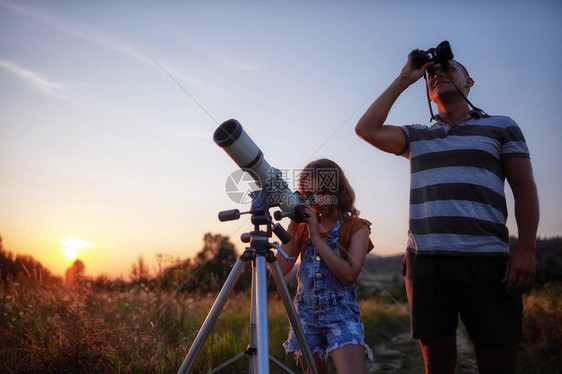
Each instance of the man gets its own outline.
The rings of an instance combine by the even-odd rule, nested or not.
[[[480,373],[514,373],[517,343],[522,339],[522,307],[521,294],[533,287],[535,272],[536,231],[538,224],[538,200],[527,146],[519,127],[510,117],[490,116],[479,110],[470,110],[466,97],[474,82],[464,67],[454,60],[449,61],[448,68],[429,62],[420,69],[409,59],[400,74],[388,88],[368,109],[356,126],[356,134],[382,151],[406,156],[411,162],[410,225],[408,246],[403,266],[411,315],[412,337],[420,340],[427,373],[454,373],[457,359],[456,334],[459,313],[473,343]],[[401,93],[425,74],[431,66],[427,79],[428,96],[438,107],[437,123],[430,127],[415,125],[402,127],[383,125],[392,106]],[[515,252],[510,256],[508,245],[508,232],[505,224],[507,216],[504,187],[506,177],[513,192],[515,203],[515,215],[518,228],[518,244]]]

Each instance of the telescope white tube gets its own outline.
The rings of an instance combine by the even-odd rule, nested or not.
[[[261,151],[242,128],[238,121],[232,119],[223,123],[214,133],[214,140],[235,162],[241,169],[249,173],[253,177],[260,188],[264,187],[270,178],[275,175],[271,167],[265,159]]]
[[[296,206],[300,204],[298,200],[298,195],[294,193],[289,189],[287,184],[282,178],[280,171],[270,166],[264,158],[263,154],[259,148],[252,140],[243,129],[241,124],[236,120],[232,119],[225,122],[218,127],[214,134],[213,139],[233,160],[240,168],[250,174],[260,188],[266,187],[278,194],[278,204],[283,212],[290,216],[292,215]]]

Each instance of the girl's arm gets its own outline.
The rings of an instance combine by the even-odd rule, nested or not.
[[[290,272],[293,268],[300,254],[300,248],[296,248],[295,241],[295,237],[297,230],[302,223],[296,223],[291,221],[288,227],[287,232],[291,235],[292,239],[286,244],[281,244],[281,247],[286,254],[290,257],[294,257],[294,260],[288,261],[279,253],[276,253],[276,257],[282,272],[284,276]]]
[[[337,277],[340,282],[346,286],[350,286],[354,284],[357,279],[365,261],[368,252],[369,236],[369,229],[366,225],[361,228],[352,235],[350,245],[347,252],[347,258],[345,259],[336,254],[333,250],[320,235],[311,235],[311,239],[321,257],[333,274]]]
[[[305,204],[305,213],[309,216],[306,220],[309,230],[310,238],[324,262],[325,262],[331,272],[337,277],[340,282],[346,286],[353,285],[357,278],[361,270],[368,252],[369,240],[369,229],[366,225],[354,233],[351,238],[350,245],[347,252],[347,258],[345,259],[336,254],[333,250],[320,235],[319,227],[317,219],[313,209],[309,206]]]

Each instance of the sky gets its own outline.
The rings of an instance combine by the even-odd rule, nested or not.
[[[56,274],[63,274],[77,255],[85,264],[87,275],[127,276],[140,255],[155,270],[157,253],[168,259],[193,257],[202,247],[205,232],[227,235],[241,252],[240,234],[253,229],[247,214],[238,221],[219,223],[217,212],[230,209],[248,210],[250,205],[231,200],[227,180],[239,168],[213,141],[214,130],[223,122],[234,117],[263,152],[269,164],[285,172],[289,187],[297,189],[292,174],[314,159],[329,157],[342,167],[356,193],[360,216],[372,222],[373,253],[385,256],[403,253],[407,242],[409,185],[409,164],[406,159],[378,151],[355,135],[354,126],[370,104],[397,76],[412,49],[428,49],[448,39],[456,59],[465,64],[475,81],[469,99],[490,114],[509,115],[520,125],[529,146],[541,205],[540,237],[562,236],[561,148],[562,28],[562,3],[558,1],[398,1],[160,1],[0,1],[0,232],[5,250],[33,256]],[[390,124],[429,124],[429,111],[422,79],[401,94],[386,120]],[[511,191],[507,186],[510,234],[517,235]],[[246,189],[249,183],[242,181],[235,188]]]

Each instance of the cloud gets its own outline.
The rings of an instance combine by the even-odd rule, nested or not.
[[[58,30],[72,35],[79,38],[96,44],[108,49],[115,51],[133,58],[142,60],[142,56],[137,52],[124,43],[121,42],[116,38],[107,33],[105,33],[100,30],[76,23],[52,13],[47,12],[37,8],[28,7],[7,3],[0,3],[10,9],[24,15],[34,19],[46,25]]]
[[[25,15],[53,28],[87,41],[152,67],[152,68],[159,69],[154,63],[153,58],[149,57],[146,52],[132,46],[118,37],[97,28],[82,24],[77,23],[54,14],[35,8],[6,3],[0,1],[0,4],[8,8],[21,14]],[[169,64],[162,63],[166,70],[176,78],[192,85],[195,85],[208,91],[213,91],[212,87],[175,68],[168,65]]]
[[[64,86],[60,83],[48,79],[38,72],[30,70],[21,66],[14,62],[5,60],[0,60],[0,68],[1,68],[22,79],[29,85],[38,90],[50,96],[60,98],[69,99],[65,92]]]

